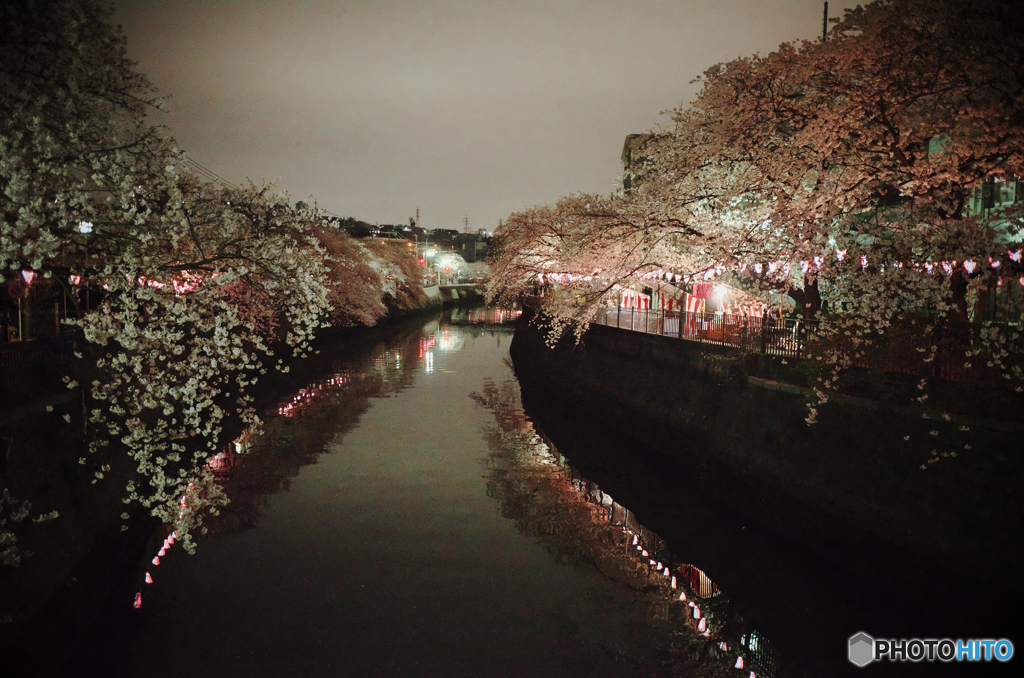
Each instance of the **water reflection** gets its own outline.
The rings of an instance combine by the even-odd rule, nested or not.
[[[161,676],[201,665],[208,673],[333,675],[341,674],[675,676],[768,675],[745,649],[746,669],[737,675],[740,627],[707,575],[680,560],[624,506],[576,471],[523,414],[518,385],[508,377],[508,328],[468,318],[458,327],[445,318],[392,336],[364,354],[321,345],[320,368],[264,410],[265,431],[240,437],[212,460],[209,471],[231,501],[204,523],[209,530],[196,558],[177,559],[172,534],[159,533],[142,565],[155,584],[140,581],[143,608],[122,623],[129,657],[118,657],[108,675],[150,675],[155,652],[168,659]]]
[[[282,397],[261,413],[262,427],[247,431],[211,458],[207,465],[210,474],[193,480],[189,487],[191,495],[199,494],[202,515],[192,519],[202,525],[201,540],[237,533],[255,527],[271,496],[291,489],[291,481],[303,467],[316,463],[331,441],[337,440],[356,426],[374,399],[389,397],[413,385],[421,370],[427,374],[435,373],[435,355],[461,351],[467,342],[483,335],[508,336],[510,323],[522,313],[518,310],[455,308],[420,327],[412,326],[390,337],[361,360],[350,354],[345,344],[323,343],[318,351],[327,355],[315,379]],[[173,525],[163,525],[152,538],[136,577],[137,587],[133,600],[134,608],[142,606],[142,593],[154,580],[155,569],[174,547],[178,537]],[[183,512],[190,508],[189,496],[180,499]],[[438,372],[450,371],[438,365]]]
[[[489,432],[488,495],[499,502],[502,516],[514,521],[518,530],[539,540],[560,562],[594,565],[604,576],[634,592],[637,608],[647,629],[645,642],[638,647],[618,646],[615,651],[622,661],[656,675],[673,675],[682,672],[745,668],[753,676],[778,676],[778,658],[768,642],[755,631],[748,630],[727,599],[703,571],[673,555],[663,538],[640,524],[633,513],[592,482],[583,477],[523,413],[517,382],[510,378],[500,384],[490,381],[473,398],[493,414],[496,423]]]

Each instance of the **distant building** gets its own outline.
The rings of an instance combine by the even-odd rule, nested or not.
[[[659,136],[651,133],[631,134],[626,136],[621,156],[621,160],[623,168],[623,188],[628,192],[639,185],[655,164],[646,152],[648,143]]]
[[[486,256],[488,244],[488,239],[483,235],[487,232],[482,230],[477,233],[469,233],[459,234],[455,241],[455,251],[460,254],[466,261],[471,263],[481,260]]]

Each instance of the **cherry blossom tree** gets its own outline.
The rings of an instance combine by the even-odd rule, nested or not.
[[[710,277],[762,294],[789,292],[808,321],[821,315],[823,303],[833,310],[820,332],[831,335],[830,363],[838,369],[865,361],[864,349],[898,325],[913,327],[922,362],[934,358],[943,329],[968,321],[968,297],[1021,282],[1022,211],[1020,199],[991,210],[981,195],[995,178],[1011,183],[1022,174],[1021,122],[1024,117],[1024,22],[1011,3],[989,0],[880,0],[845,13],[822,41],[787,43],[769,55],[747,57],[710,67],[699,80],[703,87],[693,104],[670,111],[671,127],[632,139],[623,190],[605,198],[578,195],[512,215],[501,230],[490,292],[492,299],[514,298],[544,278],[557,280],[558,293],[545,295],[542,304],[557,334],[572,326],[578,334],[621,286]],[[1016,327],[1003,327],[972,335],[960,345],[961,355],[979,351],[1010,380],[1022,380]],[[1004,295],[1015,318],[1020,312],[1020,295]],[[835,374],[821,379],[824,390],[835,384]]]
[[[224,501],[205,463],[217,451],[226,419],[237,416],[243,424],[259,426],[248,390],[264,373],[283,364],[282,350],[305,356],[316,331],[329,322],[372,324],[387,312],[387,299],[414,304],[420,285],[391,254],[369,251],[326,222],[315,204],[295,203],[266,186],[224,188],[205,183],[187,170],[186,158],[165,129],[148,124],[146,113],[161,102],[152,97],[152,87],[126,56],[124,37],[109,22],[111,12],[87,0],[43,2],[16,0],[0,8],[4,31],[0,38],[0,219],[0,270],[8,277],[27,270],[72,292],[79,283],[93,292],[89,309],[80,307],[72,324],[82,328],[92,431],[91,456],[80,459],[100,479],[127,453],[140,474],[128,487],[126,502],[138,501],[174,528],[191,549],[190,531],[201,524],[203,505]]]

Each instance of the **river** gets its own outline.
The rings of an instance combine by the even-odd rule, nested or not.
[[[527,409],[509,355],[515,311],[454,309],[437,317],[407,322],[358,341],[327,339],[265,410],[263,434],[242,436],[211,463],[230,501],[207,521],[195,555],[185,554],[164,528],[157,532],[66,668],[67,675],[141,676],[763,676],[833,675],[855,669],[844,660],[846,620],[900,617],[902,600],[885,607],[885,595],[875,595],[858,611],[837,606],[865,596],[849,589],[853,581],[799,544],[778,544],[736,515],[716,515],[714,498],[650,453],[531,394]],[[717,589],[714,572],[697,569],[724,556],[749,581],[747,601]]]
[[[581,480],[524,417],[508,355],[514,312],[462,309],[388,335],[377,344],[354,351],[346,344],[322,343],[320,373],[265,412],[265,433],[240,440],[214,463],[231,503],[205,523],[209,530],[190,557],[158,531],[131,581],[119,591],[97,625],[97,633],[77,651],[67,671],[75,675],[142,676],[418,675],[423,676],[669,675],[701,646],[691,608],[677,596],[666,570],[643,555],[642,527],[622,509]],[[733,667],[709,656],[704,673]],[[128,588],[137,589],[137,609]]]

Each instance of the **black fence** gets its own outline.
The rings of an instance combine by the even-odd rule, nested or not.
[[[73,375],[76,361],[73,344],[69,341],[47,339],[22,342],[8,342],[0,343],[0,401],[8,403],[20,400],[27,396],[36,396],[43,392],[58,391],[63,387],[63,377]]]
[[[802,357],[804,349],[803,335],[804,331],[803,323],[795,320],[727,314],[695,313],[681,311],[622,309],[602,309],[595,320],[597,324],[726,346],[731,346],[770,355],[789,357]]]
[[[866,333],[859,337],[845,336],[835,337],[821,331],[826,325],[790,319],[723,314],[658,310],[607,308],[598,313],[594,323],[618,328],[736,348],[771,356],[820,359],[827,365],[841,358],[850,366],[941,380],[965,382],[987,386],[1020,386],[1020,380],[1006,378],[1006,372],[987,357],[986,347],[995,344],[1009,356],[1023,350],[1024,339],[1007,330],[1020,330],[1018,326],[1000,325],[991,323],[960,326],[938,326],[918,325],[891,329],[886,333]],[[983,332],[998,338],[983,340]],[[971,356],[980,347],[983,352]]]

